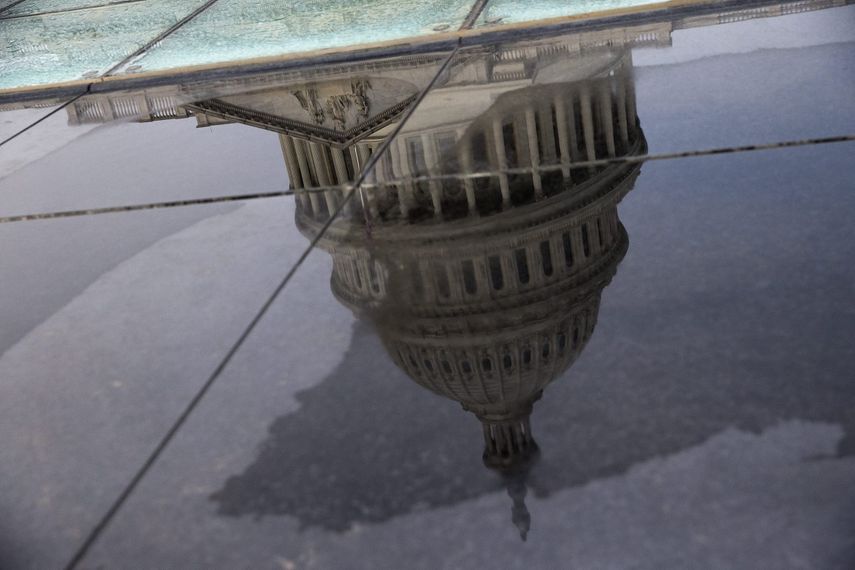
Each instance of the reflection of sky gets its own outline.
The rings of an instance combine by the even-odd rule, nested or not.
[[[802,49],[768,50],[736,56],[720,56],[701,59],[691,63],[645,67],[636,70],[636,87],[640,120],[652,153],[762,143],[855,133],[855,109],[851,95],[855,89],[855,65],[852,55],[855,43],[826,45]]]
[[[755,19],[732,23],[725,26],[712,26],[672,31],[672,45],[668,49],[654,48],[638,48],[633,50],[633,60],[636,67],[683,62],[716,55],[742,53],[765,49],[796,48],[855,41],[855,5],[782,17]]]
[[[175,67],[237,61],[244,59],[275,56],[322,49],[341,48],[363,44],[395,40],[459,29],[473,3],[469,0],[439,0],[403,4],[398,0],[316,0],[309,2],[271,2],[264,0],[222,0],[208,9],[132,64],[145,71],[169,69]]]
[[[14,18],[0,22],[0,89],[64,82],[89,78],[102,74],[164,31],[202,4],[204,0],[147,0],[143,2],[121,4],[105,9],[75,11],[52,16]]]

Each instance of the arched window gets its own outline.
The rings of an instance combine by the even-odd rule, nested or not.
[[[376,262],[369,262],[368,264],[370,285],[372,290],[376,293],[380,293],[380,286],[378,276],[378,267]]]
[[[355,260],[351,260],[351,264],[353,272],[353,274],[357,289],[360,290],[362,289],[362,281],[360,273],[358,264]]]
[[[569,232],[564,232],[562,236],[563,246],[564,252],[565,264],[567,268],[571,268],[574,262],[573,255],[571,238]]]
[[[439,294],[442,298],[450,298],[450,287],[447,273],[445,267],[438,263],[433,263],[433,270],[435,277]]]
[[[543,360],[547,360],[549,358],[551,350],[549,340],[546,340],[542,346],[542,351],[541,353]]]
[[[491,280],[493,288],[498,291],[502,289],[504,284],[500,257],[496,256],[491,256],[488,260]]]
[[[527,261],[526,250],[524,249],[517,249],[514,253],[517,269],[519,282],[522,284],[527,284],[530,279],[529,270]]]
[[[513,362],[512,358],[510,354],[506,352],[503,356],[503,366],[505,370],[509,370],[513,367]]]
[[[532,352],[530,347],[525,347],[522,352],[522,361],[525,366],[529,366],[532,361]]]
[[[493,366],[492,359],[489,357],[484,357],[481,362],[482,370],[486,373],[490,373],[492,370]]]
[[[586,258],[590,256],[590,245],[589,240],[588,227],[587,223],[581,225],[581,229],[583,248],[583,253]]]
[[[461,368],[465,375],[466,374],[470,374],[472,373],[472,369],[470,364],[468,360],[463,360],[461,363]]]
[[[563,332],[559,332],[556,339],[558,349],[559,353],[563,353],[566,346],[566,336]]]
[[[477,283],[475,274],[474,263],[470,260],[464,260],[462,263],[463,276],[464,286],[467,293],[473,295],[477,292]]]
[[[540,251],[542,262],[544,276],[551,276],[553,273],[553,267],[552,262],[550,242],[548,241],[542,241],[540,244]]]
[[[416,266],[411,266],[411,272],[412,294],[415,299],[420,300],[424,299],[424,288],[422,279],[422,275],[420,269]]]

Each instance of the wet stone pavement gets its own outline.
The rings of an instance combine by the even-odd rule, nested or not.
[[[855,150],[855,8],[822,2],[658,11],[582,25],[578,21],[497,33],[522,13],[513,2],[496,1],[474,18],[466,3],[440,2],[434,18],[489,32],[419,47],[408,53],[374,53],[339,61],[170,76],[0,99],[0,428],[0,568],[775,568],[847,569],[855,566],[855,238],[852,157]],[[211,61],[243,60],[249,47],[224,41],[242,25],[226,2],[125,65],[178,65],[195,41],[212,42]],[[31,0],[0,6],[0,19],[26,21]],[[538,17],[575,16],[545,2]],[[61,13],[116,9],[62,4]],[[131,11],[154,2],[116,3]],[[103,69],[128,58],[124,47]]]

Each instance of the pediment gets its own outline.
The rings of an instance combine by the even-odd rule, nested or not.
[[[347,146],[396,120],[416,97],[418,90],[416,86],[406,81],[387,78],[365,77],[274,88],[220,97],[198,102],[186,107],[216,122],[237,122],[302,138],[320,141],[338,146]]]

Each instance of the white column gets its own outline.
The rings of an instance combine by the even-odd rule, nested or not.
[[[437,173],[437,160],[431,135],[427,134],[421,134],[422,144],[422,149],[425,155],[425,162],[431,179],[429,181],[429,189],[435,216],[442,217],[442,186],[434,177]]]
[[[611,96],[611,92],[609,84],[604,82],[600,87],[599,96],[599,103],[602,125],[609,157],[615,157],[615,151],[614,128]]]
[[[560,161],[562,166],[562,174],[565,180],[571,180],[570,164],[572,159],[569,144],[568,125],[566,109],[564,102],[560,95],[556,95],[554,99],[555,113],[555,120],[557,125]]]
[[[308,208],[309,201],[304,190],[302,190],[303,185],[293,141],[289,135],[279,134],[280,144],[291,184],[296,196],[303,208]]]
[[[369,216],[376,219],[379,215],[379,211],[376,202],[376,197],[373,189],[367,189],[360,187],[359,191],[367,203]],[[364,170],[370,157],[369,155],[367,143],[357,143],[354,145],[356,148],[356,153],[358,157],[360,173]]]
[[[324,150],[319,143],[313,142],[310,145],[311,154],[320,185],[323,187],[328,187],[332,185],[330,174]],[[324,197],[326,202],[327,210],[330,216],[335,212],[336,208],[335,199],[331,190],[328,189],[324,191]]]
[[[622,76],[618,76],[616,88],[617,90],[617,103],[619,130],[620,136],[623,146],[624,152],[626,152],[629,140],[628,133],[628,126],[626,100],[626,96],[624,84]]]
[[[508,208],[511,204],[509,189],[509,185],[507,173],[502,172],[508,168],[502,124],[501,119],[495,119],[492,125],[493,139],[495,151],[497,159],[497,167],[500,171],[499,178],[501,192],[503,203],[503,207]]]
[[[462,173],[465,177],[463,180],[469,210],[470,214],[477,214],[477,207],[474,183],[473,179],[468,177],[473,171],[471,142],[467,140],[462,142],[460,149],[460,154],[459,158],[462,169]]]
[[[398,181],[395,183],[401,216],[405,218],[408,216],[413,194],[412,186],[412,182],[401,180],[407,177],[403,173],[401,161],[401,145],[393,143],[389,148],[387,152],[391,162],[393,175]]]
[[[525,110],[525,120],[528,139],[529,154],[532,171],[532,181],[534,188],[535,196],[540,199],[543,195],[541,176],[539,171],[540,161],[538,146],[536,121],[534,109],[528,106]]]
[[[294,146],[302,183],[305,188],[309,188],[313,186],[307,155],[306,142],[302,140],[294,140]]]
[[[343,150],[335,147],[330,147],[330,151],[332,158],[338,185],[346,186],[351,182],[347,167]],[[338,200],[344,200],[346,194],[346,189],[341,188],[335,191]],[[352,210],[352,199],[343,208],[343,213],[350,214]]]
[[[280,143],[292,187],[296,189],[304,187],[300,173],[293,141],[289,135],[279,134]]]
[[[332,157],[337,183],[342,185],[346,185],[350,182],[343,150],[335,147],[330,147],[330,152]]]
[[[306,188],[310,188],[313,186],[307,153],[307,145],[305,141],[299,140],[294,140],[294,146],[301,176],[303,183]],[[318,197],[316,192],[310,190],[307,192],[310,202],[312,214],[317,215],[320,211],[320,206]]]
[[[632,76],[628,74],[626,84],[626,89],[627,109],[630,132],[634,132],[636,128],[637,114],[634,89]]]
[[[569,133],[569,140],[571,157],[573,161],[577,161],[582,157],[579,148],[579,143],[577,133],[577,125],[575,111],[575,91],[571,91],[568,95],[568,99],[566,102],[565,108],[567,111],[567,121]]]
[[[596,159],[595,140],[595,136],[592,109],[590,91],[585,85],[580,92],[580,102],[584,140],[586,155],[587,160],[592,161]],[[589,170],[593,170],[593,167],[589,167]]]
[[[354,172],[355,177],[358,177],[361,172],[363,166],[361,157],[358,151],[357,145],[355,144],[349,147],[349,151],[351,156]]]

